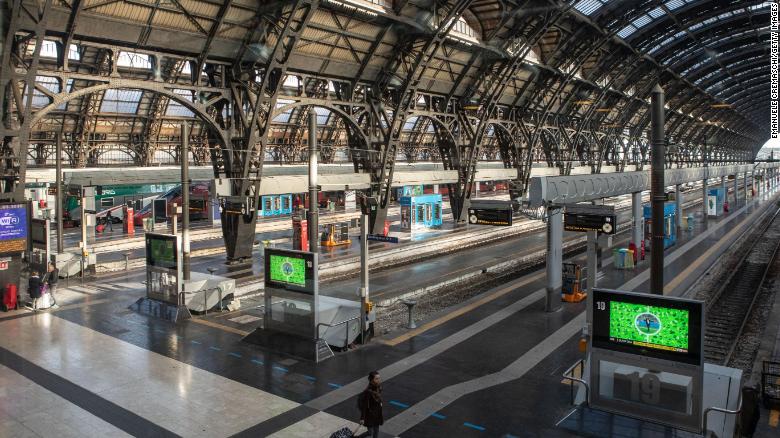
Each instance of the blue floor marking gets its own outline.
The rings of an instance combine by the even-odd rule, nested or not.
[[[217,351],[221,351],[221,349],[217,347],[211,346],[210,345],[209,349]]]
[[[287,373],[289,371],[285,368],[277,366],[273,366],[273,368],[279,371]]]
[[[196,344],[201,344],[201,342],[195,340],[191,340],[191,343]]]
[[[447,419],[445,418],[447,417],[441,414],[436,413],[432,413],[431,416],[435,418],[443,420],[443,419]]]
[[[316,378],[311,376],[305,375],[303,375],[304,378],[310,381],[316,381]]]
[[[398,407],[406,409],[407,408],[409,408],[409,405],[394,400],[390,400],[389,403]]]
[[[343,386],[335,383],[333,383],[329,382],[328,385],[335,388],[340,388]]]
[[[464,422],[463,425],[470,428],[481,431],[485,431],[486,429],[487,428],[468,422]]]
[[[238,353],[232,352],[227,354],[238,358],[242,358],[242,355]]]
[[[259,365],[264,365],[264,362],[256,359],[252,359],[251,362],[252,362]]]

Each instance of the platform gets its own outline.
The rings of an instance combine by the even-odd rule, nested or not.
[[[584,303],[565,304],[560,312],[544,313],[544,276],[533,271],[421,322],[416,330],[391,333],[368,346],[335,357],[319,365],[265,352],[240,341],[242,329],[222,323],[222,314],[194,319],[175,325],[126,310],[142,289],[141,283],[120,277],[82,286],[74,282],[60,290],[61,309],[39,314],[22,311],[0,314],[0,379],[6,392],[0,395],[0,435],[59,436],[133,435],[182,436],[323,436],[345,425],[356,426],[355,396],[365,387],[365,374],[378,369],[384,381],[385,419],[384,436],[423,437],[440,436],[565,437],[577,436],[555,424],[571,410],[568,384],[561,383],[561,372],[581,356],[575,347],[584,319]],[[693,266],[705,266],[718,242],[735,236],[759,212],[777,202],[776,194],[771,199],[747,206],[716,220],[710,220],[708,228],[682,233],[677,245],[666,251],[666,285],[682,290]],[[606,257],[600,287],[645,290],[650,280],[647,260],[634,271],[612,269],[610,257]],[[434,276],[435,266],[408,266],[398,272],[427,272]],[[526,238],[530,248],[542,241],[541,233]],[[64,427],[58,418],[79,418]],[[503,252],[518,251],[509,244]]]

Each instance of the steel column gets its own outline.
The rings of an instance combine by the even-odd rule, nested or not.
[[[738,184],[738,178],[739,174],[735,172],[734,177],[733,185],[734,193],[734,205],[733,209],[736,210],[738,205],[738,191],[739,187]]]
[[[318,151],[317,146],[317,114],[312,107],[309,112],[309,137],[308,141],[309,163],[309,210],[308,214],[309,248],[310,252],[319,253],[318,248],[319,244],[318,239],[318,210],[319,206],[318,201],[318,187],[317,166],[318,160],[317,155]]]
[[[62,133],[58,131],[56,139],[56,148],[55,157],[56,161],[55,168],[56,173],[55,180],[56,193],[55,204],[56,223],[57,233],[57,253],[62,254],[64,250],[63,225],[63,201],[62,168],[62,164],[61,160],[62,154]]]
[[[189,233],[190,229],[190,189],[189,166],[189,127],[186,122],[181,124],[181,151],[180,155],[181,167],[182,212],[182,246],[183,280],[190,280],[190,237]],[[173,216],[176,217],[176,211]]]
[[[361,333],[365,334],[368,328],[367,319],[368,308],[367,304],[369,300],[369,267],[368,240],[367,238],[370,218],[369,214],[363,213],[360,218],[360,231],[361,235],[360,248],[361,276],[360,297],[361,295]],[[360,339],[364,340],[362,335]]]
[[[597,263],[598,232],[594,230],[592,231],[587,231],[587,284],[587,290],[590,295],[594,287],[596,287],[596,275],[598,270]]]
[[[665,189],[664,185],[665,151],[665,135],[664,126],[665,122],[664,105],[664,92],[658,84],[653,89],[651,97],[651,131],[652,157],[651,180],[652,226],[651,293],[663,295],[664,280],[663,276],[664,250],[664,217]]]
[[[561,306],[562,272],[562,237],[563,233],[562,210],[561,206],[548,206],[547,211],[548,218],[547,225],[547,244],[546,267],[547,281],[545,307],[545,312],[553,312],[559,310]]]

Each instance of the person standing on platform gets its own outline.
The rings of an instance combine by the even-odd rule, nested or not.
[[[106,216],[106,220],[107,224],[106,224],[111,232],[113,232],[113,218],[111,210],[108,210]]]
[[[54,262],[49,262],[46,275],[45,276],[45,282],[48,286],[48,290],[52,300],[52,307],[55,308],[59,307],[57,303],[55,294],[57,289],[58,278],[59,272]]]
[[[367,428],[367,432],[361,435],[363,437],[379,438],[379,426],[383,425],[383,413],[382,390],[380,376],[377,371],[371,371],[368,376],[369,383],[367,387],[358,397],[358,406],[360,410],[360,424]]]
[[[32,300],[32,310],[37,312],[38,308],[38,300],[40,299],[42,291],[42,282],[39,276],[37,271],[32,271],[28,281],[28,293]]]

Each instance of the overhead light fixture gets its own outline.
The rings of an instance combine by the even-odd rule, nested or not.
[[[589,105],[593,104],[593,101],[591,100],[578,100],[573,102],[576,105]]]
[[[726,103],[717,103],[719,104],[714,104],[710,105],[711,108],[716,109],[728,108],[732,108],[733,105]]]
[[[598,108],[594,111],[602,113],[607,113],[613,110],[611,109],[613,108]]]

